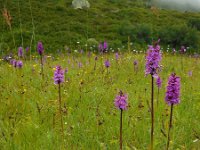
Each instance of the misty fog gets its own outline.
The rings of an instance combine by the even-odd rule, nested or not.
[[[200,11],[200,0],[152,0],[153,4],[157,6],[157,7],[169,9],[172,9],[184,11]]]

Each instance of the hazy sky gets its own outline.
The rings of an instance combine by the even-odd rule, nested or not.
[[[159,0],[162,1],[171,1],[184,2],[200,2],[200,0]]]
[[[185,4],[199,5],[200,5],[200,0],[160,0],[160,2],[167,2],[172,3]]]
[[[165,7],[175,9],[190,10],[200,11],[200,0],[154,0],[152,1],[157,2],[158,5],[162,7]]]

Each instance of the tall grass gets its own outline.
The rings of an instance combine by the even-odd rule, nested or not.
[[[106,55],[108,60],[109,58],[111,65],[108,76],[104,68],[101,68],[101,59],[97,59],[96,68],[94,71],[95,59],[91,59],[90,64],[87,63],[88,59],[86,54],[71,56],[60,55],[59,57],[55,55],[48,57],[45,64],[45,80],[41,80],[39,63],[35,56],[32,61],[28,61],[24,62],[24,66],[20,71],[20,76],[12,66],[5,62],[0,61],[0,120],[0,146],[2,150],[7,149],[62,149],[62,140],[58,131],[60,128],[59,116],[55,115],[57,108],[57,88],[53,83],[53,67],[58,64],[68,68],[67,80],[62,86],[62,102],[68,106],[66,113],[63,112],[64,135],[67,137],[64,142],[65,147],[72,149],[119,149],[119,122],[118,111],[113,104],[113,98],[119,89],[123,89],[129,94],[129,108],[123,115],[123,145],[125,149],[147,149],[150,142],[149,136],[150,114],[146,100],[150,96],[151,87],[149,83],[150,77],[144,77],[144,68],[145,54],[134,54],[120,53],[120,57],[117,64],[115,62],[115,53]],[[181,103],[173,112],[173,121],[176,126],[173,126],[173,133],[171,136],[174,141],[169,142],[172,149],[199,149],[200,145],[199,137],[200,131],[199,125],[200,121],[199,109],[200,109],[199,97],[200,81],[200,60],[185,56],[164,54],[162,62],[163,70],[160,74],[164,84],[167,83],[167,77],[171,74],[172,70],[181,76]],[[165,91],[165,85],[163,84],[159,94],[159,104],[156,108],[155,114],[154,149],[165,149],[167,138],[169,111],[170,111],[164,101]],[[138,59],[138,66],[137,75],[133,70],[133,61]],[[83,62],[83,67],[79,68],[76,62]],[[193,72],[192,77],[187,74],[191,69]],[[183,69],[181,69],[181,58],[183,61]],[[81,92],[78,90],[81,82]],[[31,71],[34,65],[35,71]],[[23,79],[23,86],[20,84]],[[95,53],[91,57],[95,58]]]

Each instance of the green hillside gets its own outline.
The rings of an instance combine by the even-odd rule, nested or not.
[[[161,38],[161,44],[165,46],[169,44],[172,47],[179,47],[182,45],[189,46],[197,50],[199,43],[199,28],[198,28],[200,13],[179,12],[168,10],[162,10],[148,6],[148,8],[145,1],[139,0],[89,0],[91,8],[87,9],[77,10],[73,9],[71,5],[72,0],[12,0],[0,0],[0,5],[2,13],[0,20],[0,50],[10,50],[20,46],[26,47],[31,45],[32,49],[36,49],[34,47],[39,39],[44,43],[46,50],[50,51],[54,51],[58,49],[62,49],[66,46],[76,48],[77,46],[77,42],[80,42],[79,47],[85,49],[85,44],[95,44],[94,39],[98,42],[106,40],[112,47],[117,48],[127,44],[128,35],[130,36],[130,40],[133,44],[133,47],[141,47],[152,42],[153,39]],[[3,16],[4,8],[5,8],[9,11],[12,18],[11,24],[12,26],[11,31]],[[94,38],[93,41],[89,38]]]

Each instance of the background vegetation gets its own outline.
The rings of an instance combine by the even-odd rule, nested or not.
[[[0,18],[0,51],[12,50],[20,46],[26,47],[30,45],[33,50],[38,40],[44,41],[46,51],[57,51],[57,49],[62,49],[66,46],[74,48],[77,48],[77,42],[80,42],[79,47],[86,49],[85,44],[92,45],[104,40],[108,41],[110,47],[119,48],[123,46],[127,47],[128,36],[130,36],[130,42],[133,42],[132,48],[142,48],[143,46],[151,43],[153,39],[162,38],[161,43],[164,47],[168,45],[171,47],[180,48],[181,44],[197,51],[199,47],[200,31],[199,23],[200,13],[186,12],[182,12],[160,9],[148,5],[147,0],[95,0],[89,1],[91,5],[91,9],[74,10],[71,5],[72,0],[42,0],[44,1],[36,0],[0,0],[0,9],[2,12],[4,7],[9,11],[12,18],[11,25],[12,23],[12,32],[11,32],[2,14]],[[16,43],[14,46],[13,35]]]

